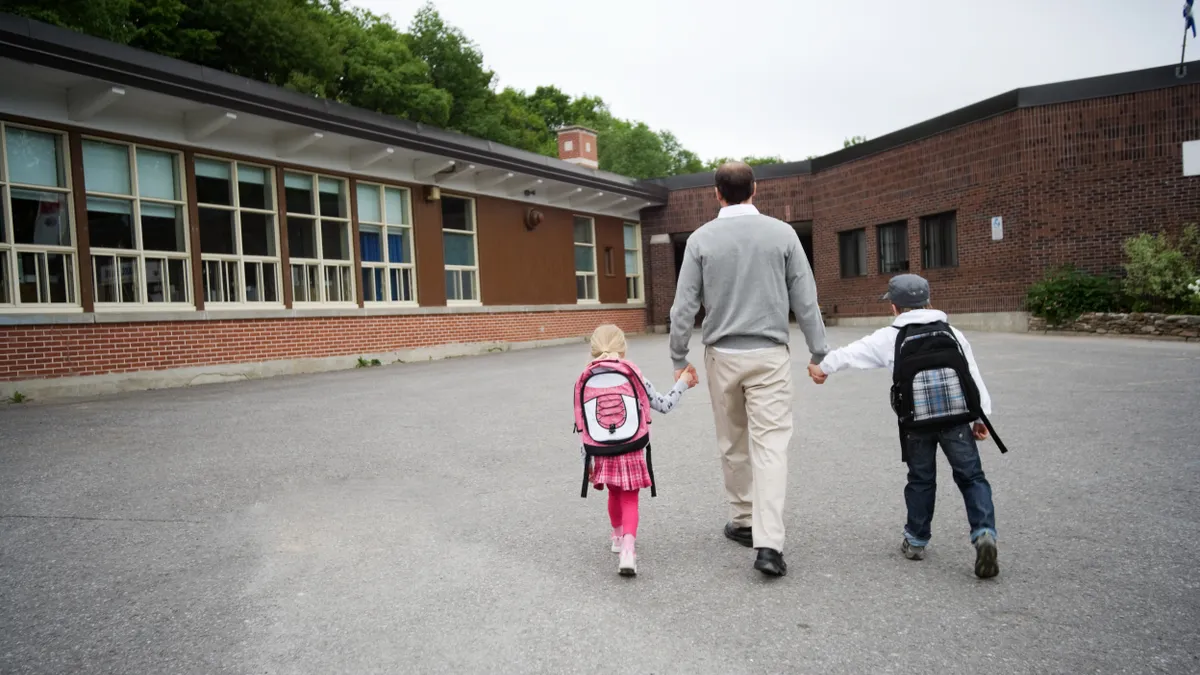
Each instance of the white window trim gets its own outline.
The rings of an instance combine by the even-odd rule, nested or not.
[[[622,231],[623,252],[634,251],[636,256],[637,268],[635,272],[625,269],[625,276],[626,304],[645,304],[644,263],[642,252],[642,228],[640,222],[624,222]],[[633,226],[635,230],[636,249],[631,249],[624,248],[624,230],[625,226]],[[629,277],[636,277],[636,282],[639,298],[629,298],[628,293]],[[622,261],[624,266],[624,255]]]
[[[577,282],[579,277],[592,277],[592,287],[595,291],[597,297],[589,298],[576,298],[576,304],[599,304],[599,287],[598,264],[596,252],[597,246],[595,218],[576,214],[572,218],[572,229],[573,241],[572,258],[574,262],[574,251],[576,247],[586,246],[591,248],[592,262],[592,272],[582,271],[575,269],[575,275]],[[585,219],[589,222],[591,237],[591,243],[574,241],[574,224],[576,219]]]
[[[181,152],[146,144],[124,142],[102,137],[84,136],[81,140],[126,147],[129,164],[131,196],[87,190],[85,177],[85,196],[130,202],[135,247],[130,249],[90,247],[88,269],[95,299],[99,296],[94,257],[108,256],[118,259],[136,257],[139,288],[139,297],[137,301],[102,302],[96,299],[93,304],[97,312],[112,311],[175,311],[195,308],[191,251],[188,192],[184,172],[184,160]],[[184,252],[146,251],[142,241],[141,202],[179,207],[184,234]],[[179,191],[179,200],[142,197],[139,193],[137,158],[138,149],[168,154],[174,158],[176,171],[176,186]],[[146,275],[146,258],[184,261],[185,302],[149,302]]]
[[[11,294],[10,302],[0,301],[0,310],[9,313],[77,313],[82,311],[81,298],[81,282],[79,278],[78,227],[76,220],[69,142],[65,132],[31,125],[14,124],[0,121],[0,224],[3,229],[0,244],[0,257],[5,258],[5,264],[0,267],[0,273],[7,273],[7,284]],[[15,189],[65,194],[72,246],[57,246],[16,243],[11,207],[11,191]],[[65,187],[55,187],[37,186],[12,182],[8,162],[6,129],[10,127],[54,135],[60,151]],[[71,280],[69,291],[73,298],[73,302],[59,303],[41,302],[25,303],[20,300],[20,285],[17,278],[18,271],[17,256],[21,253],[59,254],[67,256]]]
[[[474,198],[458,195],[448,195],[443,192],[443,199],[447,197],[458,199],[470,202],[471,206],[470,210],[473,228],[470,232],[462,230],[448,230],[442,225],[443,242],[446,231],[460,235],[467,234],[471,235],[475,262],[474,266],[452,265],[446,264],[444,260],[444,247],[443,250],[443,278],[445,271],[473,271],[474,300],[450,299],[450,289],[446,288],[447,306],[482,306],[480,263],[478,247],[478,239],[479,223],[476,200]]]
[[[289,263],[285,281],[293,290],[293,307],[298,309],[328,307],[357,307],[357,289],[354,271],[354,262],[351,220],[349,215],[351,204],[349,200],[354,198],[349,189],[349,181],[345,178],[302,170],[284,170],[285,175],[290,174],[310,177],[312,186],[313,214],[290,213],[287,209],[286,194],[282,195],[283,219],[282,232],[287,233],[288,218],[300,218],[313,221],[317,258],[304,258],[292,256],[289,249]],[[350,258],[346,260],[324,258],[322,224],[325,220],[346,224]],[[323,216],[320,212],[319,182],[321,178],[338,181],[343,187],[347,217]],[[316,300],[298,300],[294,294],[293,267],[298,265],[307,268],[316,266],[318,287],[320,298]],[[328,269],[337,269],[339,274],[348,274],[350,301],[327,301],[326,277]]]
[[[203,296],[208,287],[203,282],[205,271],[204,262],[239,262],[240,281],[238,285],[238,301],[222,301],[205,299],[205,309],[222,310],[267,309],[284,309],[283,267],[282,269],[280,217],[279,213],[280,197],[277,193],[276,167],[268,165],[237,161],[210,155],[195,155],[194,161],[206,160],[230,164],[230,176],[233,205],[206,204],[199,202],[199,193],[196,197],[197,208],[234,212],[235,243],[238,254],[207,254],[200,250],[202,287],[198,290]],[[276,256],[245,255],[242,239],[241,212],[255,213],[270,216],[274,224]],[[240,196],[238,192],[238,170],[242,165],[266,170],[274,209],[260,209],[240,206]],[[277,301],[246,301],[246,284],[245,269],[247,264],[274,264]]]
[[[357,181],[354,193],[354,199],[358,200],[357,185],[363,185],[379,189],[381,222],[370,221],[358,218],[358,226],[366,225],[380,228],[382,239],[381,244],[384,262],[366,262],[359,250],[359,260],[363,269],[405,270],[411,276],[412,301],[396,300],[391,298],[390,274],[385,276],[388,299],[383,301],[367,299],[364,286],[364,305],[368,303],[377,307],[389,306],[406,307],[417,306],[419,302],[419,292],[416,265],[417,257],[412,212],[412,191],[408,188],[367,181]],[[407,230],[410,251],[411,263],[394,263],[389,260],[389,253],[387,238],[389,228]],[[403,224],[388,223],[386,192],[390,188],[407,194],[405,212],[402,216]],[[361,204],[359,202],[357,212],[361,213]]]

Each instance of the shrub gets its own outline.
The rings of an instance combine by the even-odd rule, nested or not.
[[[1122,310],[1124,302],[1120,282],[1112,277],[1094,275],[1068,266],[1051,271],[1043,280],[1036,283],[1029,289],[1027,296],[1027,307],[1034,316],[1045,318],[1050,325],[1057,325],[1075,320],[1082,314],[1088,312],[1112,312]]]
[[[1127,240],[1124,247],[1126,255],[1124,289],[1133,302],[1133,308],[1138,311],[1158,311],[1162,312],[1187,311],[1193,304],[1190,296],[1194,295],[1187,286],[1197,278],[1197,267],[1200,262],[1200,232],[1195,225],[1188,225],[1176,242],[1165,234],[1141,234]]]

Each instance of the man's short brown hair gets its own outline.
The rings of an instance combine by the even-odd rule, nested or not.
[[[740,204],[749,200],[754,195],[755,181],[752,166],[740,161],[730,161],[721,165],[716,172],[715,181],[718,192],[727,204]]]

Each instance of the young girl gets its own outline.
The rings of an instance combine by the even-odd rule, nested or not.
[[[611,539],[611,551],[620,554],[618,571],[622,576],[636,575],[635,541],[638,525],[639,489],[651,487],[651,480],[643,449],[621,455],[593,457],[590,480],[596,490],[609,488],[608,511],[612,528]],[[596,329],[591,338],[591,354],[593,360],[618,358],[624,360],[628,348],[623,330],[614,325],[602,325]],[[697,377],[694,368],[689,367],[668,393],[660,395],[648,380],[643,380],[652,410],[665,414],[672,410],[685,390],[696,385]]]

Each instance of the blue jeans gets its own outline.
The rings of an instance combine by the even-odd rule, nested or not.
[[[944,430],[909,432],[907,453],[908,481],[904,491],[907,508],[907,521],[904,532],[909,544],[916,546],[926,546],[930,539],[936,492],[936,462],[937,446],[941,446],[951,468],[954,480],[963,496],[971,531],[970,538],[972,542],[986,532],[996,537],[994,509],[991,488],[984,474],[977,445],[969,425],[964,424]]]

